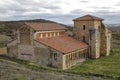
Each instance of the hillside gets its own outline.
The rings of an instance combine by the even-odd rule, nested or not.
[[[25,22],[34,22],[38,23],[36,22],[42,23],[58,23],[56,22],[48,20],[40,19],[36,19],[34,20],[27,20],[13,21],[1,21],[0,24],[0,37],[3,37],[1,38],[0,39],[0,47],[5,46],[6,46],[6,44],[15,39],[16,39],[16,34],[17,36],[16,30],[20,28],[21,26],[25,25]],[[67,30],[68,28],[67,33],[71,33],[69,31],[73,30],[72,29],[72,27],[59,23],[57,24],[59,24],[67,28]]]
[[[77,65],[68,70],[60,70],[53,68],[43,66],[35,64],[31,62],[14,58],[12,58],[4,56],[0,56],[0,80],[119,80],[120,78],[120,71],[119,67],[120,67],[119,63],[120,59],[119,58],[120,54],[120,50],[118,49],[114,50],[113,51],[109,57],[103,57],[99,59],[95,60],[91,60],[89,59],[87,60],[83,63]]]
[[[120,48],[120,25],[114,26],[113,24],[112,26],[108,26],[108,27],[112,32],[112,41],[111,39],[112,44],[111,48]]]
[[[0,32],[3,31],[5,31],[9,29],[9,30],[13,29],[14,30],[22,26],[22,25],[26,25],[23,23],[28,22],[34,22],[38,23],[36,22],[43,23],[58,23],[57,22],[52,21],[43,19],[36,19],[32,20],[27,20],[13,21],[1,21],[0,24]],[[70,26],[63,24],[59,23],[58,24],[62,25],[66,27],[69,28]]]
[[[43,66],[32,64],[34,63],[29,63],[28,61],[18,60],[20,59],[11,58],[3,56],[0,56],[0,80],[108,80],[113,80],[113,78],[111,79],[111,76],[110,78],[108,77],[102,77],[98,75],[99,76],[85,74],[83,73],[79,73],[79,74],[77,73],[66,71],[59,70],[46,67],[41,67]]]

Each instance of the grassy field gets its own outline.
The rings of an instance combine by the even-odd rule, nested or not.
[[[114,80],[110,78],[106,78],[93,76],[85,75],[75,74],[71,73],[73,72],[69,73],[62,70],[61,71],[56,69],[54,69],[47,67],[43,67],[39,65],[36,65],[28,61],[21,60],[13,58],[6,57],[4,56],[0,56],[0,80]]]
[[[4,56],[0,56],[0,76],[2,76],[0,80],[7,80],[9,77],[9,80],[120,80],[120,49],[115,49],[111,52],[110,56],[106,57],[102,57],[98,59],[92,60],[94,59],[89,59],[84,62],[77,65],[68,70],[58,70],[54,68],[47,67],[38,65],[30,62],[28,61],[12,58]],[[48,75],[48,77],[45,76]]]
[[[94,60],[93,59],[89,59],[86,61],[71,68],[70,71],[72,71],[78,73],[82,72],[85,73],[90,73],[102,75],[106,76],[119,77],[120,77],[120,49],[115,49],[111,52],[110,56],[106,57],[102,57],[98,59]]]

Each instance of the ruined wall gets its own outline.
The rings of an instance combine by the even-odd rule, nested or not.
[[[51,48],[39,43],[39,42],[36,41],[34,42],[35,46],[35,51],[34,55],[35,59],[35,62],[43,65],[48,65],[54,67],[63,69],[62,68],[62,63],[63,65],[62,60],[62,53],[59,52]]]
[[[89,33],[90,33],[90,41],[89,42],[90,46],[89,51],[90,49],[90,57],[93,58],[99,58],[100,56],[100,46],[99,37],[99,33],[97,29],[91,29]]]
[[[32,56],[32,55],[34,52],[34,47],[32,46],[33,42],[33,33],[34,35],[33,30],[26,26],[23,26],[17,30],[17,39],[13,41],[8,44],[7,45],[8,54],[6,55],[13,57],[15,57],[26,60],[31,60]]]
[[[7,48],[7,50],[8,54],[7,52],[7,56],[14,57],[16,57],[17,59],[18,55],[18,46],[16,45],[14,45]]]
[[[103,23],[102,22],[101,35],[101,44],[100,49],[102,57],[103,56],[108,56],[110,53],[111,39],[111,32],[107,29]]]
[[[62,53],[57,51],[53,49],[50,49],[50,60],[51,66],[61,69],[63,69],[63,54]]]
[[[15,40],[7,44],[7,56],[14,57],[18,57],[18,51],[17,40]]]
[[[36,63],[43,65],[49,65],[53,64],[51,65],[58,68],[62,68],[62,57],[61,53],[56,51],[56,50],[50,48],[34,40],[34,36],[35,32],[34,30],[29,28],[25,26],[23,26],[18,30],[17,31],[17,40],[13,41],[7,45],[8,47],[8,53],[7,55],[11,57],[14,57],[25,60],[29,60]],[[55,56],[54,55],[50,55],[50,51],[51,51],[57,54],[57,60],[54,59]]]
[[[33,46],[29,45],[18,45],[18,57],[19,59],[28,60],[32,61],[33,60],[34,48]]]
[[[105,40],[107,41],[106,44],[107,51],[106,52],[106,56],[109,56],[111,47],[111,33],[107,28],[106,35],[107,39]]]
[[[19,34],[20,44],[29,44],[27,45],[31,44],[30,35],[30,29],[26,27],[22,27],[19,31]]]
[[[106,33],[106,29],[103,23],[102,22],[101,33],[101,39],[100,37],[101,41],[100,43],[102,44],[100,46],[101,56],[105,56],[106,52],[106,40],[107,42]]]
[[[34,62],[39,64],[46,65],[50,64],[50,52],[48,47],[43,45],[36,41],[34,41],[34,46],[35,44],[34,49]]]

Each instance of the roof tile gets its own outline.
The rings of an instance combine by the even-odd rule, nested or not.
[[[31,22],[28,23],[27,21],[26,25],[27,25],[34,29],[35,30],[63,30],[67,29],[63,26],[59,24],[55,23],[35,23],[33,22],[29,23]]]
[[[36,40],[41,43],[54,49],[58,51],[63,53],[64,54],[74,51],[80,49],[88,47],[89,46],[85,43],[77,40],[71,37],[64,35],[65,36],[60,36],[48,38],[40,38]]]
[[[94,16],[90,15],[87,15],[80,17],[73,20],[74,21],[78,21],[78,20],[82,21],[87,20],[104,20],[104,19]]]

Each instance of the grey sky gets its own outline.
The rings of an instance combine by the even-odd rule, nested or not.
[[[104,23],[105,22],[107,24],[111,24],[120,23],[120,0],[0,0],[0,19],[1,21],[6,20],[16,20],[33,19],[45,19],[54,21],[66,24],[72,24],[72,20],[77,17],[79,17],[88,14],[94,15],[105,19]]]

